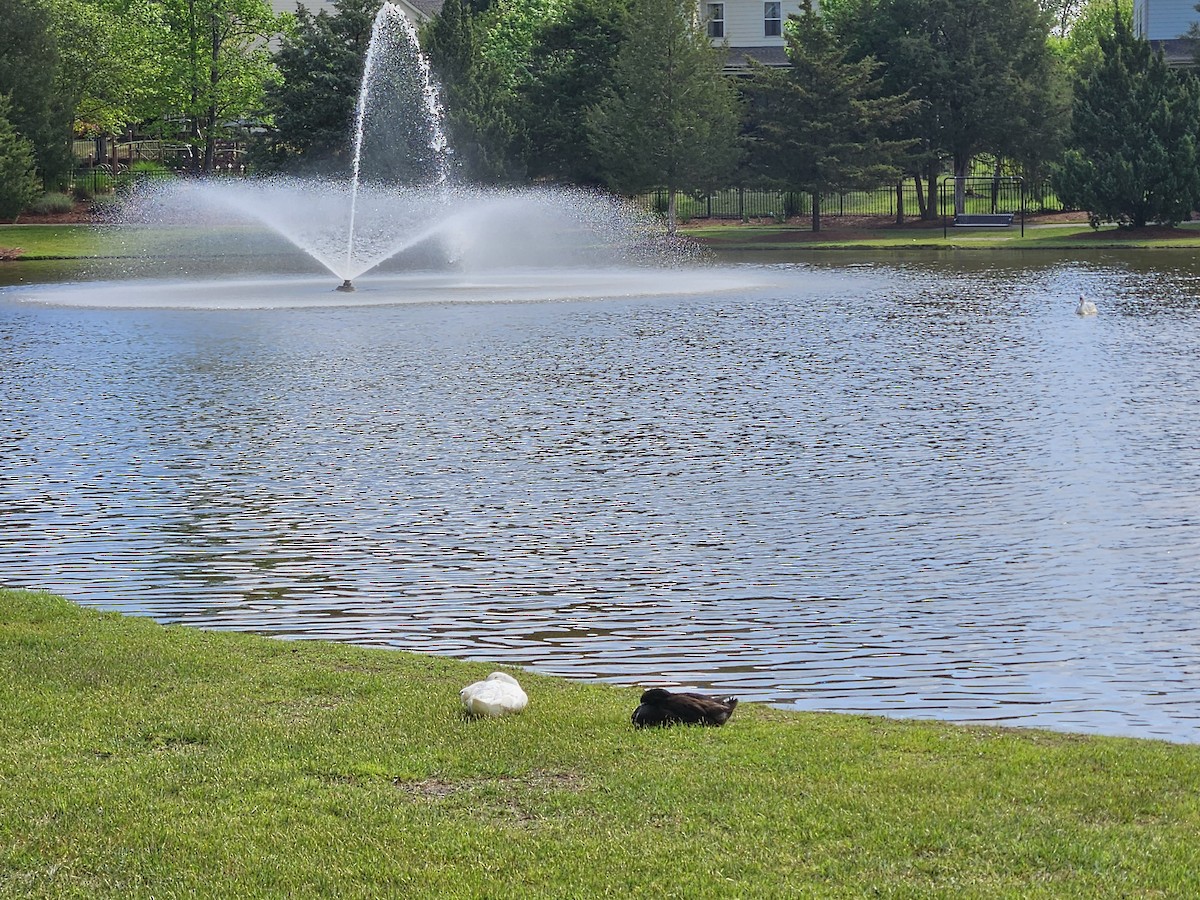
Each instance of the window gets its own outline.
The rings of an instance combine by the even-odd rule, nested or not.
[[[781,36],[782,30],[782,25],[781,2],[764,2],[764,36],[771,37],[776,37]]]
[[[721,39],[725,37],[725,20],[724,3],[709,3],[707,6],[707,31],[709,38],[716,39]]]

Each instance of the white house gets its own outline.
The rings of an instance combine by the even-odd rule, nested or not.
[[[700,0],[699,6],[701,18],[705,22],[709,38],[715,46],[725,46],[728,51],[727,69],[745,68],[747,59],[753,59],[766,65],[784,66],[788,64],[783,35],[783,27],[789,14],[800,14],[799,0],[720,0],[716,2]]]
[[[1195,65],[1195,42],[1185,36],[1192,26],[1200,22],[1200,13],[1196,9],[1196,0],[1133,0],[1133,26],[1135,36],[1148,40],[1157,49],[1161,47],[1168,63],[1175,65]]]

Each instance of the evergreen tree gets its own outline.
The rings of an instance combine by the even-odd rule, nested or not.
[[[472,180],[493,181],[512,177],[520,167],[513,164],[514,148],[517,143],[518,127],[510,112],[511,99],[501,87],[505,80],[492,61],[481,49],[483,25],[469,0],[445,0],[439,13],[431,19],[422,32],[422,46],[439,84],[449,139],[460,173]]]
[[[676,204],[678,191],[700,189],[729,175],[737,162],[738,99],[730,79],[723,76],[721,54],[712,47],[702,25],[697,21],[695,0],[633,0],[630,8],[627,37],[617,57],[612,85],[586,115],[590,143],[601,162],[606,181],[616,190],[631,193],[663,186],[668,193],[667,228],[673,234],[677,225]]]
[[[32,145],[17,132],[10,122],[11,104],[8,96],[0,94],[0,220],[14,220],[40,193],[40,185],[35,173],[35,165]]]
[[[71,152],[71,127],[73,112],[69,100],[56,91],[60,62],[60,53],[55,32],[51,4],[45,0],[0,0],[0,94],[8,94],[11,99],[10,123],[33,147],[38,170],[44,182],[52,184],[65,179],[70,173],[73,163]]]
[[[1072,144],[1052,182],[1061,200],[1069,207],[1087,210],[1093,227],[1104,221],[1114,221],[1123,226],[1139,228],[1153,221],[1173,225],[1188,218],[1200,202],[1200,175],[1197,171],[1197,147],[1200,124],[1200,88],[1193,77],[1170,70],[1161,54],[1152,51],[1147,41],[1135,38],[1129,25],[1118,13],[1115,17],[1113,34],[1100,37],[1102,57],[1098,65],[1077,83],[1072,116]]]
[[[849,62],[846,51],[812,8],[811,0],[802,0],[800,16],[791,15],[784,33],[791,66],[776,70],[755,64],[751,92],[759,99],[760,119],[749,134],[752,167],[772,182],[784,188],[807,191],[812,197],[812,229],[819,232],[822,195],[833,190],[868,189],[895,179],[901,170],[898,165],[912,141],[885,139],[886,131],[912,114],[918,105],[904,96],[882,94],[881,82],[874,76],[880,65],[871,57]]]
[[[546,23],[535,36],[528,79],[520,91],[521,115],[526,124],[528,143],[527,159],[530,177],[541,177],[579,184],[599,184],[602,180],[600,164],[588,141],[586,112],[612,83],[617,52],[625,36],[625,13],[628,0],[570,0],[559,19]]]
[[[335,0],[333,16],[323,10],[314,15],[301,5],[297,10],[295,31],[285,36],[274,58],[281,77],[266,88],[266,106],[275,123],[270,147],[255,147],[255,159],[262,169],[293,169],[305,172],[345,171],[349,169],[356,101],[378,0]]]

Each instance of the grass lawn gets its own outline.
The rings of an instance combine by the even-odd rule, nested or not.
[[[946,229],[913,223],[902,227],[866,227],[856,224],[845,228],[833,223],[821,232],[813,233],[806,227],[757,224],[706,224],[697,222],[681,227],[680,233],[714,249],[741,250],[780,250],[789,248],[811,250],[863,249],[1010,250],[1043,249],[1049,250],[1122,249],[1200,249],[1200,223],[1185,223],[1175,228],[1148,228],[1137,230],[1124,230],[1108,225],[1096,231],[1081,223],[1051,224],[1027,223],[1023,237],[1019,225],[1007,228]]]
[[[1052,250],[1093,249],[1200,249],[1200,223],[1185,223],[1174,229],[1156,228],[1128,231],[1107,226],[1095,232],[1085,224],[1028,224],[1023,238],[1018,227],[1002,229],[952,229],[943,237],[943,228],[911,223],[903,227],[869,227],[848,218],[841,223],[832,220],[823,231],[815,234],[804,225],[790,225],[695,222],[682,226],[680,233],[716,250],[787,250],[917,249],[950,250],[1042,249]],[[168,256],[182,251],[178,228],[124,228],[66,224],[62,225],[0,225],[0,259],[64,259],[151,254]],[[189,255],[208,253],[206,242],[189,230],[189,239],[181,244]],[[223,242],[214,253],[228,253],[231,233],[236,239],[238,228],[211,234]]]
[[[518,673],[532,703],[519,717],[471,722],[459,712],[457,689],[495,667],[424,655],[195,630],[82,609],[48,594],[0,591],[0,897],[675,897],[1188,897],[1200,894],[1200,746],[786,711],[744,703],[726,727],[635,731],[628,722],[639,691]]]
[[[28,259],[69,259],[95,256],[99,252],[100,242],[98,229],[88,225],[0,225],[0,261],[7,258]]]

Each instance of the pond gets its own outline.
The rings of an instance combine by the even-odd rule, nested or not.
[[[73,277],[52,267],[5,265],[0,300],[0,584],[51,589],[81,603],[176,623],[452,655],[625,684],[684,685],[797,708],[989,722],[1196,742],[1200,730],[1200,262],[1179,252],[1133,257],[1036,254],[850,255],[729,259],[711,272],[715,289],[521,302],[422,302],[256,309],[82,307],[35,283]],[[1073,314],[1081,292],[1097,300],[1098,317]]]

